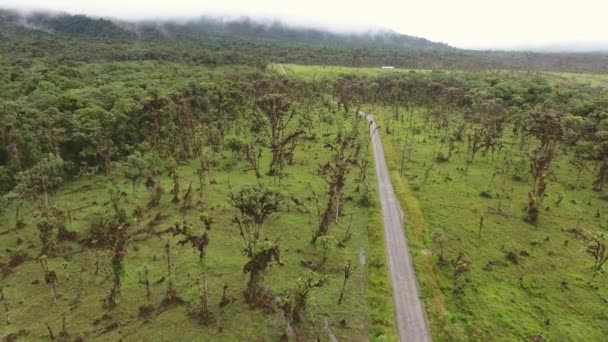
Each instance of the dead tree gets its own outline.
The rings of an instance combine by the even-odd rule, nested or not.
[[[195,309],[191,311],[191,315],[199,321],[202,325],[208,325],[215,322],[215,316],[209,307],[208,291],[207,280],[206,276],[203,276],[202,284],[201,289],[201,294],[199,300],[200,300],[199,304]]]
[[[6,317],[6,324],[9,325],[11,324],[10,311],[10,307],[7,299],[4,293],[3,288],[4,290],[3,286],[0,286],[0,301],[2,302]]]
[[[181,209],[182,212],[189,210],[192,206],[192,183],[190,183],[188,188],[183,198]]]
[[[247,143],[244,148],[245,150],[245,158],[247,162],[248,162],[250,166],[247,170],[252,170],[255,172],[256,180],[261,178],[260,166],[260,162],[262,154],[261,148],[256,151],[252,144]]]
[[[338,302],[339,305],[341,305],[344,295],[345,288],[347,280],[349,279],[352,274],[352,272],[351,261],[349,260],[347,264],[342,268],[343,274],[343,281]]]
[[[43,270],[45,282],[47,284],[50,286],[52,292],[53,300],[56,304],[57,300],[57,292],[56,288],[58,281],[58,277],[55,271],[49,269],[47,260],[46,256],[41,256],[39,259],[40,264]]]
[[[174,227],[170,229],[174,236],[181,236],[182,238],[178,243],[178,245],[182,246],[186,244],[190,244],[199,254],[199,261],[201,261],[205,258],[206,249],[210,241],[208,234],[205,231],[202,235],[197,235],[192,233],[189,226],[185,222],[181,224],[176,223]]]
[[[206,178],[211,168],[212,161],[211,152],[209,151],[208,153],[204,153],[201,157],[199,162],[199,166],[196,170],[195,173],[198,179],[199,183],[199,194],[202,198]]]
[[[143,271],[138,272],[138,282],[139,284],[144,286],[146,293],[146,297],[147,301],[150,301],[151,295],[150,283],[149,278],[149,268],[146,266],[144,266]]]
[[[175,167],[172,173],[173,183],[173,191],[172,189],[173,197],[172,202],[175,203],[179,203],[180,199],[179,200],[180,190],[179,176],[176,168]]]
[[[164,190],[159,181],[150,189],[150,195],[149,200],[147,204],[148,209],[158,206],[162,197]]]

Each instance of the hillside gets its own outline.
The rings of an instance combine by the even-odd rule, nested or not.
[[[40,12],[35,12],[24,14],[8,11],[0,11],[0,17],[7,28],[12,26],[14,30],[25,29],[32,29],[60,35],[104,39],[129,40],[139,40],[148,41],[153,40],[202,41],[213,38],[250,39],[289,43],[304,43],[316,45],[331,44],[343,44],[360,47],[381,45],[402,48],[427,49],[450,49],[446,44],[432,42],[426,39],[405,35],[390,31],[383,31],[363,33],[335,33],[316,29],[291,27],[281,22],[263,23],[255,21],[249,18],[243,18],[236,20],[230,20],[219,18],[203,17],[182,22],[172,21],[146,21],[130,22],[114,20],[103,18],[94,18],[83,15],[51,14]]]
[[[439,43],[390,31],[355,34],[338,34],[310,28],[294,28],[281,23],[262,23],[249,19],[231,21],[209,18],[203,18],[179,23],[174,21],[154,22],[149,21],[129,22],[75,15],[38,13],[25,15],[5,10],[0,12],[0,35],[9,43],[0,45],[0,53],[17,57],[59,57],[79,61],[153,60],[202,64],[210,66],[224,64],[244,64],[261,67],[273,62],[315,65],[336,65],[360,67],[377,67],[381,65],[392,65],[402,68],[426,69],[491,70],[502,69],[544,71],[602,73],[608,72],[608,54],[596,53],[555,53],[461,50]]]

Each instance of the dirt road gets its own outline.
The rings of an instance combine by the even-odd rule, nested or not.
[[[393,299],[399,339],[405,342],[430,341],[432,340],[418,286],[403,226],[403,213],[394,191],[391,181],[384,154],[383,146],[374,119],[367,113],[359,112],[365,116],[370,124],[369,128],[372,138],[376,175],[384,225],[384,234],[393,293]]]
[[[287,73],[282,64],[279,64],[279,67],[281,74],[286,75],[287,75]]]

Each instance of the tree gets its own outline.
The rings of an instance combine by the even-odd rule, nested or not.
[[[43,270],[44,274],[45,283],[48,284],[51,288],[54,302],[57,302],[57,289],[56,289],[58,282],[58,277],[55,271],[48,268],[47,256],[43,255],[38,259]]]
[[[234,191],[229,194],[229,202],[235,209],[239,210],[240,215],[235,217],[233,221],[238,225],[241,237],[245,243],[244,252],[248,257],[253,257],[256,245],[260,239],[262,227],[265,221],[274,214],[280,212],[282,208],[283,196],[280,192],[271,187],[267,187],[261,184],[255,185],[245,185]]]
[[[181,207],[181,211],[185,211],[189,210],[192,206],[192,183],[190,183],[188,188],[183,198],[182,206]]]
[[[338,302],[339,305],[341,305],[344,295],[345,288],[347,280],[349,279],[352,274],[352,272],[351,261],[349,260],[347,264],[343,267],[342,272],[343,270],[343,281]]]
[[[261,177],[260,166],[260,162],[262,154],[262,150],[260,147],[256,150],[253,144],[246,143],[244,147],[245,151],[245,156],[246,160],[250,166],[247,170],[254,170],[256,178],[258,181]]]
[[[465,252],[460,252],[457,257],[451,260],[450,264],[451,264],[453,272],[452,275],[454,280],[454,284],[453,293],[462,293],[464,286],[464,282],[460,280],[462,277],[470,272],[471,261],[469,256]]]
[[[542,203],[547,187],[547,177],[549,173],[551,165],[557,153],[557,145],[564,133],[563,116],[557,113],[549,111],[536,111],[531,114],[532,121],[529,127],[528,132],[534,135],[539,141],[539,145],[530,155],[530,166],[533,179],[533,187],[528,196],[527,216],[525,220],[531,223],[536,223],[539,211],[539,204]]]
[[[284,94],[274,93],[265,94],[255,102],[257,106],[264,118],[269,129],[269,137],[270,141],[269,146],[272,156],[269,173],[271,175],[279,175],[283,168],[286,156],[294,151],[296,146],[295,141],[304,131],[302,130],[288,131],[288,126],[295,114],[295,110],[291,109],[292,103],[288,100]]]
[[[8,300],[5,295],[3,289],[5,288],[2,286],[0,286],[0,302],[2,302],[6,317],[6,324],[9,325],[11,324],[10,311],[10,306]]]
[[[56,245],[54,234],[56,230],[56,235],[60,240],[64,239],[73,234],[65,229],[66,219],[65,211],[54,205],[49,205],[43,208],[43,204],[38,204],[38,214],[39,220],[36,225],[39,232],[39,236],[42,246],[41,255],[54,256],[56,251],[55,247]]]
[[[334,144],[326,144],[326,146],[334,151],[333,160],[322,166],[319,172],[328,185],[327,196],[327,203],[318,227],[313,236],[312,242],[315,243],[319,237],[328,234],[331,223],[338,218],[346,177],[352,166],[357,164],[360,147],[358,140],[357,121],[354,122],[352,133],[345,137],[339,133]]]
[[[593,270],[593,276],[590,281],[591,282],[601,271],[604,265],[608,260],[608,254],[607,241],[606,236],[602,233],[598,234],[595,234],[590,237],[586,247],[586,251],[589,255],[593,257],[594,264],[592,268]]]
[[[596,191],[602,192],[605,186],[608,182],[608,133],[606,133],[606,140],[597,145],[596,150],[597,157],[601,162],[596,178],[593,183],[593,189]]]
[[[444,265],[446,264],[446,260],[444,254],[445,245],[447,244],[448,240],[448,238],[444,231],[440,229],[437,229],[433,231],[432,236],[432,240],[435,245],[439,248],[439,256],[438,261],[439,265]]]
[[[201,153],[201,156],[199,160],[199,165],[195,172],[197,176],[199,183],[199,194],[202,198],[205,182],[206,177],[211,169],[211,165],[213,160],[212,155],[212,151],[208,149],[204,149]]]
[[[215,317],[213,313],[210,309],[209,306],[208,291],[207,280],[206,276],[203,276],[201,288],[201,292],[199,305],[195,309],[191,311],[191,315],[195,317],[199,322],[205,325],[209,325],[215,321]]]
[[[250,275],[247,285],[247,289],[245,293],[245,298],[248,304],[262,307],[270,311],[273,311],[272,297],[262,285],[264,275],[268,268],[274,263],[282,265],[280,258],[280,248],[277,241],[273,243],[266,241],[262,243],[257,244],[251,255],[250,259],[243,268],[243,272]]]
[[[96,159],[99,158],[103,169],[107,176],[112,170],[112,158],[116,147],[113,138],[113,130],[117,121],[121,119],[121,114],[107,111],[103,108],[97,105],[92,105],[85,108],[77,109],[74,113],[74,123],[75,129],[74,140],[74,145],[82,145],[80,153]]]
[[[173,184],[173,188],[172,192],[173,196],[172,202],[175,203],[179,203],[180,199],[179,197],[180,195],[180,188],[179,175],[177,171],[177,167],[174,167],[173,171],[172,172]]]
[[[52,256],[55,252],[55,243],[53,235],[54,231],[58,231],[58,237],[64,237],[68,235],[65,226],[66,219],[64,210],[50,203],[49,194],[57,188],[57,186],[63,182],[65,163],[61,158],[51,154],[47,154],[44,158],[39,161],[35,166],[25,171],[21,172],[17,175],[18,183],[15,189],[18,198],[22,200],[34,200],[38,201],[36,206],[38,215],[40,219],[37,225],[42,246],[41,254]]]
[[[307,309],[310,293],[313,289],[321,287],[327,283],[327,278],[324,276],[319,278],[312,271],[305,276],[297,279],[295,286],[288,291],[288,295],[284,298],[283,311],[288,320],[297,324],[302,321],[302,313]]]
[[[187,223],[183,222],[182,224],[176,223],[173,228],[170,229],[174,236],[180,236],[183,238],[177,243],[181,246],[186,244],[190,244],[194,249],[198,251],[199,255],[199,261],[201,261],[205,258],[206,249],[210,241],[207,231],[199,235],[193,233]]]
[[[146,295],[146,299],[149,303],[151,297],[151,293],[149,275],[149,269],[148,265],[144,265],[141,271],[138,271],[138,282],[139,284],[144,286],[145,287]]]
[[[164,190],[160,182],[156,182],[154,186],[150,189],[150,197],[148,202],[147,205],[148,208],[152,208],[158,206],[162,197]]]
[[[244,150],[244,146],[245,144],[243,140],[236,136],[231,136],[227,138],[227,145],[228,147],[234,155],[235,159],[239,160],[241,158],[241,154]]]
[[[129,240],[128,230],[130,226],[121,192],[119,189],[110,189],[110,200],[108,203],[109,207],[103,215],[95,217],[91,223],[91,229],[94,243],[98,246],[107,249],[111,254],[110,263],[112,271],[112,286],[109,293],[104,302],[104,307],[109,308],[115,307],[118,303],[118,297],[121,292],[122,278],[124,274],[124,267],[123,263],[127,253],[127,244]]]
[[[35,165],[31,168],[17,174],[17,179],[18,183],[15,188],[15,192],[21,199],[36,200],[40,200],[44,206],[49,206],[49,193],[52,193],[64,180],[64,172],[66,165],[62,158],[53,154],[48,154]]]
[[[262,307],[272,311],[272,300],[268,292],[262,285],[263,276],[267,268],[274,262],[281,264],[278,241],[273,243],[266,241],[260,242],[262,226],[269,217],[281,210],[282,194],[274,189],[260,184],[256,185],[245,185],[229,194],[229,202],[234,208],[239,210],[240,215],[232,219],[238,226],[244,245],[243,252],[249,259],[242,271],[249,276],[245,298],[249,304]]]
[[[122,163],[120,168],[123,175],[126,178],[131,182],[133,195],[136,193],[136,187],[141,180],[148,174],[149,165],[147,161],[138,150],[132,154],[128,156],[126,160]]]
[[[337,244],[337,240],[333,236],[329,235],[325,235],[319,237],[316,244],[317,248],[321,251],[321,260],[319,263],[319,268],[324,269],[326,264],[329,253],[335,250]]]
[[[164,298],[162,302],[163,306],[170,306],[184,302],[179,296],[174,286],[173,268],[173,264],[171,252],[171,245],[168,240],[167,241],[164,247],[165,256],[165,260],[167,265],[167,285]]]

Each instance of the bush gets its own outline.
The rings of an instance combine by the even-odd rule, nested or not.
[[[446,156],[445,156],[443,152],[438,152],[438,153],[435,158],[435,161],[441,163],[450,161],[448,160],[450,159]]]
[[[491,199],[493,198],[493,196],[491,192],[486,190],[487,191],[482,191],[480,194],[480,196],[484,198]]]

